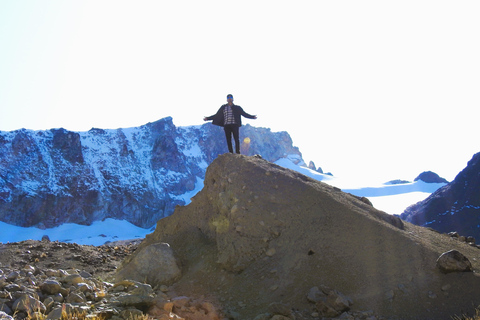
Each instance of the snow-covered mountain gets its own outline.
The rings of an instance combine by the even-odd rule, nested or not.
[[[55,240],[98,245],[110,241],[142,237],[151,232],[158,219],[172,214],[176,205],[186,205],[195,194],[202,189],[206,168],[217,156],[227,151],[223,129],[209,124],[198,126],[176,127],[170,117],[140,127],[114,130],[92,129],[87,132],[72,132],[61,128],[44,131],[20,130],[0,133],[0,242],[40,239],[44,234]],[[410,205],[424,199],[446,183],[427,183],[420,178],[413,182],[399,181],[376,185],[355,182],[325,174],[312,163],[307,167],[298,148],[294,147],[288,133],[246,125],[241,128],[242,153],[248,155],[260,154],[265,159],[329,184],[360,197],[367,197],[376,208],[391,214],[399,214]]]
[[[183,205],[189,202],[191,197],[202,188],[206,168],[218,155],[227,152],[223,130],[208,123],[201,126],[177,127],[173,124],[172,118],[168,117],[139,127],[113,130],[92,129],[87,132],[73,132],[62,129],[35,131],[23,129],[10,132],[0,132],[0,220],[9,224],[25,227],[36,226],[42,228],[50,228],[66,223],[74,223],[86,225],[109,218],[124,220],[144,228],[152,227],[157,220],[172,213],[176,205]],[[246,125],[241,128],[242,153],[246,155],[260,154],[264,158],[272,162],[285,157],[296,163],[303,163],[302,154],[292,144],[292,140],[287,132],[272,132],[268,129]]]

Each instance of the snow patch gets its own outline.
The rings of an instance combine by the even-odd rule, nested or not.
[[[0,228],[2,231],[0,234],[0,243],[17,242],[27,240],[41,240],[44,235],[47,235],[51,241],[56,241],[98,246],[109,242],[121,240],[126,240],[138,238],[143,238],[153,230],[149,229],[144,229],[136,226],[124,220],[105,219],[104,221],[96,221],[89,226],[68,223],[54,228],[42,230],[38,228],[32,227],[27,228],[15,226],[0,222]]]
[[[196,177],[196,181],[194,189],[185,193],[181,195],[174,195],[170,194],[171,197],[176,200],[181,200],[185,202],[185,205],[187,205],[192,202],[191,201],[191,197],[192,199],[197,193],[203,189],[204,185],[204,179],[202,179],[198,177]]]

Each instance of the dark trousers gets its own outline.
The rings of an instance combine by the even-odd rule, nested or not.
[[[236,153],[240,154],[239,130],[239,125],[225,125],[224,128],[226,138],[229,152],[233,154],[232,137],[232,133],[235,141]]]

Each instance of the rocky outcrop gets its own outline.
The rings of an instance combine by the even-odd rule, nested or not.
[[[316,168],[316,166],[314,162],[312,161],[310,161],[308,165],[308,168],[312,170],[316,171],[323,174],[324,173],[322,169],[320,167]]]
[[[468,163],[466,168],[459,173],[452,182],[442,187],[430,195],[428,198],[409,207],[401,214],[401,218],[412,223],[423,226],[427,226],[439,231],[446,233],[455,231],[464,236],[472,236],[477,239],[480,238],[480,230],[478,227],[480,220],[480,181],[479,177],[480,173],[480,153],[476,153]]]
[[[193,191],[201,185],[207,167],[218,155],[227,152],[224,134],[221,128],[208,124],[200,126],[176,127],[170,117],[136,128],[109,130],[93,128],[87,132],[72,132],[61,128],[44,131],[19,130],[10,132],[0,132],[0,221],[19,226],[53,227],[65,223],[90,224],[94,221],[109,218],[125,220],[145,228],[153,226],[158,219],[170,215],[176,206],[188,203]],[[268,129],[246,125],[241,128],[242,152],[247,155],[260,154],[271,162],[294,153],[301,161],[301,155],[286,132],[272,132]]]
[[[479,255],[477,248],[425,228],[402,222],[399,218],[381,212],[358,198],[293,171],[275,165],[259,157],[224,154],[218,157],[207,169],[204,186],[188,206],[179,206],[172,215],[158,221],[155,232],[147,236],[133,255],[127,258],[119,269],[118,275],[135,263],[136,272],[152,271],[147,259],[138,259],[141,250],[155,244],[169,243],[182,275],[171,287],[178,295],[195,296],[203,295],[208,301],[218,301],[227,318],[242,319],[312,319],[325,317],[356,318],[365,319],[365,309],[386,318],[413,319],[436,319],[470,310],[480,302],[480,280],[472,272],[444,274],[436,267],[438,256],[455,248],[472,262],[472,270],[479,270],[480,263],[471,258]],[[162,286],[162,281],[151,281],[153,287]]]
[[[448,181],[446,179],[442,178],[437,174],[431,171],[427,171],[423,172],[413,180],[416,181],[420,181],[418,180],[428,183],[448,183]]]

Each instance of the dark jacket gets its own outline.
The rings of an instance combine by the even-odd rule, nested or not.
[[[244,111],[240,106],[236,105],[232,105],[232,110],[236,125],[241,126],[241,116],[243,116],[247,118],[253,119],[256,117],[254,116],[249,114]],[[228,104],[223,104],[217,112],[216,114],[206,118],[208,120],[213,120],[212,124],[219,126],[224,126],[224,110],[227,105]]]

